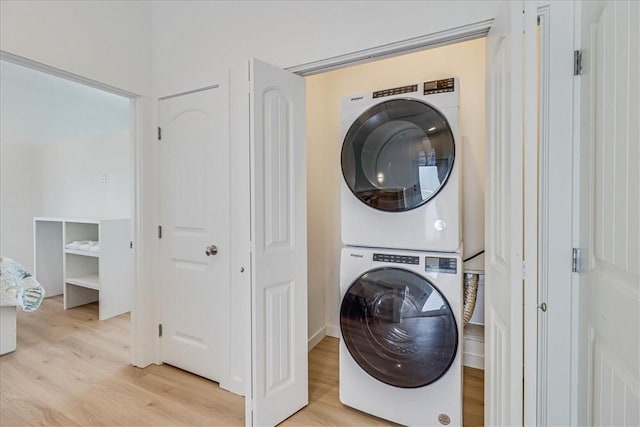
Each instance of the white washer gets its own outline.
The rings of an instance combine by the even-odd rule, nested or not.
[[[459,78],[421,82],[406,86],[344,97],[342,108],[342,142],[341,161],[343,177],[341,190],[342,240],[345,245],[450,252],[457,252],[461,243],[461,230],[460,173],[461,165],[459,133]]]
[[[462,425],[462,262],[458,254],[347,247],[342,250],[341,263],[341,288],[339,372],[340,399],[342,403],[370,414],[405,425]]]

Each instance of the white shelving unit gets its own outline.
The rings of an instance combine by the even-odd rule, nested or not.
[[[47,297],[63,294],[64,285],[64,274],[63,269],[64,265],[63,238],[63,220],[40,218],[34,218],[34,276],[44,288]]]
[[[133,256],[130,247],[130,219],[76,219],[37,217],[34,220],[34,235],[35,277],[44,286],[48,296],[64,294],[64,309],[71,308],[97,301],[99,305],[99,319],[103,320],[130,311],[132,290],[133,264]],[[99,252],[65,248],[67,243],[84,240],[99,241]]]

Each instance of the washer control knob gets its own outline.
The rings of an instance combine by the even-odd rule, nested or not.
[[[442,231],[446,229],[447,225],[445,221],[441,219],[439,219],[434,222],[434,228],[438,231]]]
[[[438,417],[438,421],[443,425],[449,425],[451,422],[451,418],[446,414],[439,414]]]

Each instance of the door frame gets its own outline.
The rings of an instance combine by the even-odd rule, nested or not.
[[[441,31],[430,33],[404,40],[348,53],[328,58],[313,61],[285,68],[285,70],[303,76],[308,76],[392,57],[443,46],[479,38],[486,37],[495,19],[487,19]]]
[[[100,90],[129,99],[130,120],[129,133],[132,172],[130,177],[131,193],[130,203],[132,223],[130,228],[134,254],[132,294],[130,342],[130,351],[129,360],[132,365],[142,367],[152,363],[145,351],[145,342],[144,331],[149,320],[143,314],[149,310],[142,310],[141,303],[149,299],[143,288],[143,241],[142,227],[143,221],[143,177],[142,173],[144,129],[144,115],[146,100],[141,95],[122,89],[76,74],[24,57],[0,49],[0,59],[11,63]]]

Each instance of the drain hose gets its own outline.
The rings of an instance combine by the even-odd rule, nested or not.
[[[471,318],[476,304],[478,287],[479,275],[472,273],[464,273],[464,295],[463,318],[463,326],[466,326]]]

